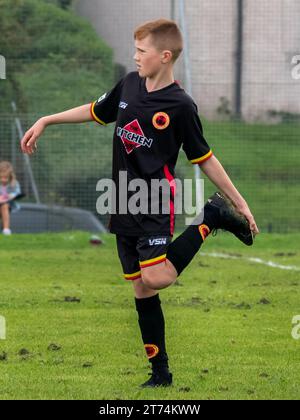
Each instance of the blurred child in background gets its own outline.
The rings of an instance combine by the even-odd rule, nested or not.
[[[5,235],[11,235],[10,222],[10,212],[17,210],[20,206],[16,203],[15,199],[21,194],[20,185],[16,178],[13,167],[11,163],[3,160],[0,164],[0,218],[2,221],[2,233]]]

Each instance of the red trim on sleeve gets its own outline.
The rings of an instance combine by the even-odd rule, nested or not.
[[[189,161],[193,164],[201,164],[211,158],[213,155],[212,151],[210,150],[207,154],[199,158],[193,159]]]
[[[93,120],[96,121],[93,114],[93,108],[94,102],[92,102],[90,106],[90,113]]]

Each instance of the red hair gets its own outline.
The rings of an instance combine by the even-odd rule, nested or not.
[[[145,23],[137,27],[134,32],[134,40],[142,40],[150,34],[152,38],[153,44],[159,51],[168,50],[172,52],[172,61],[175,62],[180,55],[183,49],[183,38],[180,29],[174,21],[161,18],[157,20],[145,22]]]

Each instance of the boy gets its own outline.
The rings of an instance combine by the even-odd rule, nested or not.
[[[247,245],[252,245],[254,235],[258,233],[258,228],[246,202],[236,189],[221,165],[210,149],[203,136],[201,124],[195,103],[174,80],[173,67],[183,48],[182,36],[175,22],[163,19],[147,22],[136,29],[134,35],[136,51],[134,57],[137,67],[137,72],[131,72],[125,77],[109,92],[104,94],[95,102],[57,114],[41,118],[26,133],[20,144],[24,153],[33,154],[36,148],[38,138],[46,127],[51,124],[83,122],[94,120],[103,126],[116,121],[113,149],[113,176],[118,192],[119,172],[125,170],[129,181],[138,178],[145,180],[149,186],[152,179],[167,179],[170,184],[171,197],[169,214],[119,214],[111,214],[110,231],[116,235],[117,247],[124,273],[125,279],[132,281],[135,293],[135,301],[139,324],[146,352],[152,366],[151,378],[140,386],[144,387],[167,386],[172,384],[172,375],[169,371],[165,340],[165,323],[158,291],[172,284],[198,251],[208,234],[215,229],[221,228],[231,232]],[[174,188],[172,184],[174,169],[181,145],[191,163],[201,165],[201,169],[208,177],[224,194],[217,193],[209,199],[204,208],[204,220],[190,226],[171,244],[174,227]]]

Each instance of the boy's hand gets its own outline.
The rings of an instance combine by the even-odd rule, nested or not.
[[[248,220],[250,228],[255,237],[255,235],[259,234],[259,230],[257,226],[254,218],[246,202],[243,203],[238,205],[236,204],[234,204],[234,205],[237,211],[241,214]]]
[[[34,153],[36,151],[37,147],[37,141],[40,136],[43,132],[46,127],[46,125],[43,119],[44,118],[40,118],[26,133],[21,141],[21,148],[23,153],[26,153],[30,155]]]

